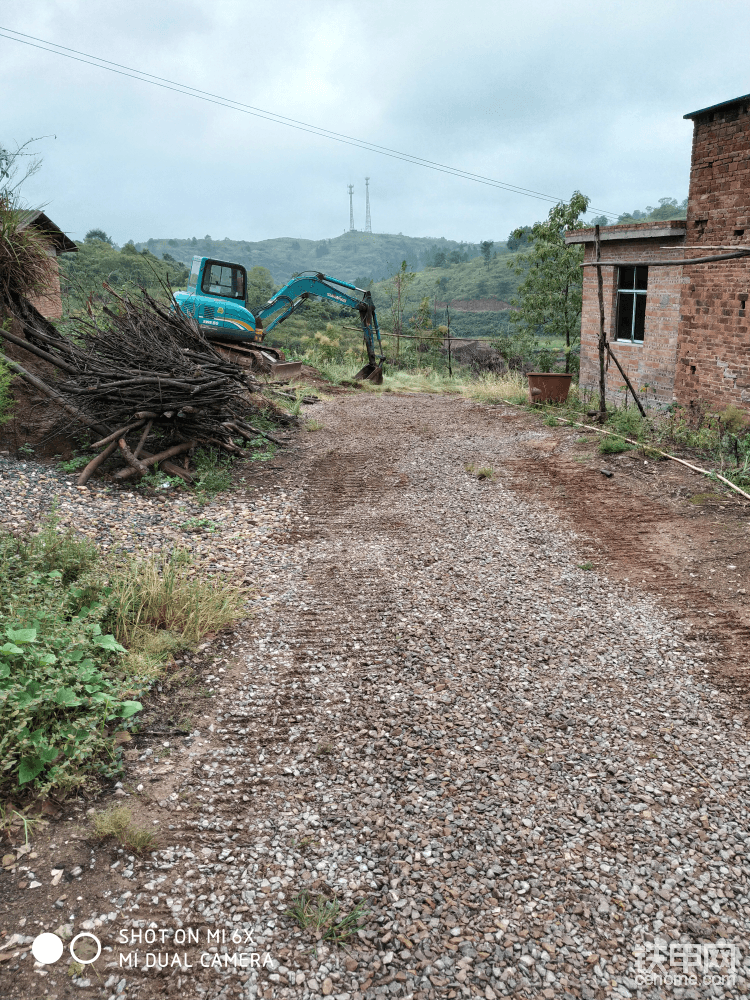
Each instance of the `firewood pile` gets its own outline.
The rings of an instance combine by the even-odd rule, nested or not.
[[[194,320],[177,311],[171,312],[144,292],[140,301],[123,298],[107,287],[110,298],[101,318],[76,319],[72,335],[64,336],[20,296],[4,303],[23,327],[23,338],[0,327],[0,336],[57,369],[59,376],[48,384],[13,358],[4,359],[10,368],[65,411],[79,426],[87,428],[98,438],[90,447],[96,453],[78,479],[80,486],[111,456],[119,456],[123,467],[113,473],[118,481],[142,476],[158,464],[162,470],[192,482],[188,458],[199,447],[213,447],[234,455],[245,455],[241,443],[264,437],[281,444],[277,438],[252,426],[251,419],[261,410],[275,410],[279,423],[292,420],[259,394],[262,384],[247,370],[222,357],[204,337]],[[183,456],[179,466],[171,460]]]

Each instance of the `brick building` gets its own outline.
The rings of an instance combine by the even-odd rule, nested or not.
[[[77,252],[78,248],[74,242],[40,210],[28,210],[21,213],[20,229],[33,228],[42,233],[45,238],[49,260],[49,279],[46,288],[38,295],[29,300],[47,319],[60,319],[62,315],[62,304],[59,271],[57,258],[60,254],[68,252]]]
[[[734,404],[750,410],[750,332],[744,304],[750,296],[750,259],[734,259],[699,265],[676,262],[692,257],[703,257],[750,246],[750,94],[684,116],[694,123],[687,219],[603,227],[600,233],[601,261],[618,262],[602,268],[605,312],[605,329],[615,355],[635,387],[646,400],[664,405],[675,401],[685,405],[701,400],[720,407]],[[599,313],[596,268],[584,268],[581,350],[581,386],[598,386],[598,353]],[[594,229],[590,228],[566,234],[566,242],[585,244],[585,261],[595,261]],[[608,392],[621,397],[624,384],[618,369],[611,363],[607,372]],[[666,261],[675,258],[675,266],[649,267],[649,261]]]

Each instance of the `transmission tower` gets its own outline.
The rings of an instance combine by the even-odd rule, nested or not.
[[[354,231],[355,227],[354,226],[353,203],[353,185],[349,184],[348,188],[350,204],[350,220],[349,231]]]
[[[365,177],[366,191],[366,209],[365,232],[372,233],[370,208],[369,193],[369,177]]]

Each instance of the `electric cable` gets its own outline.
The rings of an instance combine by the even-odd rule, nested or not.
[[[0,25],[0,37],[110,72],[246,114],[268,121],[392,158],[509,192],[560,204],[564,199],[481,175],[360,139],[297,120],[220,95],[143,71],[8,28]],[[617,214],[590,207],[587,212],[597,212],[608,217],[617,218]]]

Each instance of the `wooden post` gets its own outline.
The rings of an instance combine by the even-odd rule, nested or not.
[[[600,249],[600,227],[597,223],[595,227],[595,236],[599,314],[599,338],[598,343],[599,365],[599,411],[598,418],[600,423],[604,422],[606,414],[606,385],[605,364],[606,342],[603,285]]]
[[[449,377],[452,378],[451,344],[450,323],[449,308],[446,304],[446,311],[448,331],[448,357],[449,373]]]

